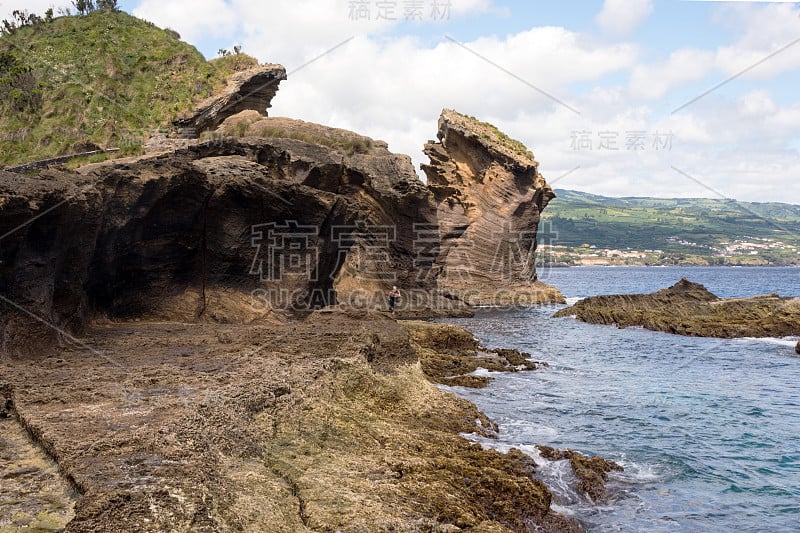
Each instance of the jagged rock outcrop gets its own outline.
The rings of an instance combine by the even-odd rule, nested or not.
[[[408,156],[392,154],[384,143],[351,132],[285,118],[264,117],[258,111],[248,110],[226,117],[212,137],[172,151],[90,165],[76,171],[49,169],[34,177],[4,172],[0,181],[0,292],[4,308],[0,324],[3,346],[31,346],[58,331],[62,340],[82,331],[91,318],[250,321],[282,311],[315,308],[342,303],[352,307],[382,308],[387,288],[397,284],[404,292],[400,309],[407,314],[464,314],[468,304],[523,304],[561,299],[559,292],[535,280],[534,251],[539,214],[553,195],[528,152],[490,127],[448,110],[440,119],[440,142],[427,144],[429,186],[419,181]],[[284,72],[277,66],[269,71],[275,80]],[[216,106],[214,117],[209,124],[224,118]],[[239,78],[239,89],[250,86]]]
[[[172,123],[176,128],[191,136],[198,136],[203,132],[213,130],[227,118],[245,110],[254,110],[265,116],[278,89],[279,83],[286,79],[286,71],[282,65],[274,64],[266,64],[259,67],[235,73],[230,78],[226,88],[221,94],[210,97],[199,104],[191,115],[177,119]]]
[[[506,372],[529,371],[548,366],[547,363],[530,360],[530,354],[512,349],[490,349],[481,348],[478,342],[471,333],[454,325],[408,320],[402,322],[402,326],[407,330],[419,356],[421,369],[430,380],[444,385],[479,388],[488,385],[493,379],[489,377],[474,374],[480,368],[493,372]]]
[[[589,297],[557,312],[554,316],[561,317],[574,316],[588,323],[615,325],[619,327],[638,326],[657,331],[690,336],[734,338],[739,337],[770,337],[800,335],[800,298],[783,298],[775,294],[747,298],[721,299],[707,290],[703,285],[691,282],[684,278],[670,288],[660,290],[650,294],[608,295]]]
[[[415,266],[414,225],[434,223],[435,215],[429,191],[415,174],[409,157],[391,154],[382,143],[373,142],[362,151],[350,153],[341,146],[283,137],[210,140],[171,153],[90,165],[78,171],[49,170],[35,177],[3,173],[0,177],[0,236],[0,294],[3,298],[3,346],[17,346],[48,337],[51,323],[67,334],[79,332],[91,317],[162,318],[185,320],[249,321],[279,310],[316,307],[344,302],[354,306],[382,307],[386,287],[433,289],[436,281]],[[280,126],[303,126],[282,120]]]
[[[537,281],[535,262],[536,238],[540,214],[555,194],[538,171],[538,164],[527,149],[492,126],[446,108],[439,118],[438,142],[429,140],[424,150],[431,163],[423,166],[436,205],[441,245],[437,263],[439,288],[471,304],[505,305],[511,303],[527,303],[563,301],[563,297],[555,289]]]

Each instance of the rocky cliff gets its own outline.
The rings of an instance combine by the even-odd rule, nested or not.
[[[559,301],[563,298],[556,290],[537,281],[535,259],[537,229],[541,212],[555,195],[538,170],[538,164],[524,145],[510,138],[491,125],[451,110],[443,110],[439,120],[438,141],[430,141],[424,146],[431,163],[423,166],[436,205],[440,244],[438,284],[441,289],[471,304],[497,305]]]
[[[48,338],[55,324],[63,336],[80,333],[90,319],[104,317],[114,319],[149,318],[246,322],[288,311],[339,305],[383,308],[385,290],[395,284],[406,292],[401,306],[409,313],[465,313],[460,303],[481,304],[531,303],[559,299],[558,292],[536,281],[534,254],[538,216],[553,194],[537,170],[536,162],[487,126],[447,110],[440,119],[440,143],[429,143],[428,187],[417,178],[409,157],[390,153],[386,144],[346,131],[284,118],[272,118],[251,110],[227,116],[213,136],[182,148],[82,167],[78,170],[49,169],[36,176],[2,174],[0,214],[0,295],[5,299],[2,326],[4,347],[21,346]],[[221,120],[198,112],[213,124]],[[234,92],[248,84],[236,83]]]
[[[522,453],[487,451],[459,436],[464,433],[492,434],[494,425],[471,404],[442,391],[428,380],[482,384],[465,376],[480,364],[501,371],[538,367],[517,351],[449,353],[436,347],[452,343],[451,327],[401,326],[384,314],[386,289],[396,284],[402,291],[400,316],[469,313],[463,303],[532,303],[560,298],[557,292],[537,282],[533,258],[538,215],[552,195],[528,152],[489,126],[446,110],[441,117],[440,142],[427,145],[429,186],[419,180],[408,156],[392,154],[385,143],[346,131],[265,114],[285,70],[274,64],[235,75],[227,89],[175,122],[173,134],[154,139],[147,154],[69,169],[55,166],[32,176],[0,171],[0,413],[21,438],[0,438],[0,478],[14,477],[13,501],[0,500],[1,516],[11,509],[17,527],[36,527],[32,507],[20,501],[31,497],[30,478],[53,479],[52,506],[67,510],[45,514],[50,528],[72,531],[255,530],[268,526],[277,531],[379,530],[406,531],[578,531],[578,523],[551,510],[551,492],[533,476],[537,465]],[[46,456],[21,469],[31,446]]]
[[[290,138],[229,138],[198,143],[169,153],[87,166],[78,171],[48,170],[37,176],[2,175],[0,291],[6,301],[3,315],[5,347],[17,344],[18,334],[39,340],[52,323],[70,334],[80,332],[89,318],[164,318],[184,320],[250,321],[276,310],[294,310],[342,303],[373,306],[382,304],[384,288],[393,284],[424,289],[435,287],[431,276],[416,276],[414,261],[414,224],[431,224],[435,219],[429,192],[414,173],[409,157],[390,154],[383,144],[374,143],[365,151],[348,155],[342,148]],[[282,119],[279,125],[303,132],[305,125]]]

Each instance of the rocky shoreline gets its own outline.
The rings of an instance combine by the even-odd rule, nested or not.
[[[320,312],[285,324],[252,326],[138,322],[94,326],[81,346],[65,346],[38,357],[4,362],[0,375],[11,412],[76,492],[75,508],[61,515],[66,531],[258,530],[268,526],[273,531],[580,531],[580,524],[550,510],[551,493],[535,476],[536,462],[515,449],[506,454],[481,448],[458,434],[494,435],[497,427],[470,403],[434,386],[443,376],[441,366],[425,364],[444,349],[465,359],[477,357],[480,367],[489,362],[486,355],[472,354],[477,345],[469,333],[451,325],[395,321],[379,313]],[[605,472],[616,467],[598,458],[586,459],[574,452],[550,452],[569,456],[582,490],[601,502]],[[1,527],[19,527],[36,523],[31,509],[5,504],[14,520]],[[4,438],[3,471],[6,478],[14,446]],[[516,370],[517,355],[507,353],[506,365]],[[19,497],[20,502],[36,497],[35,486]]]
[[[145,154],[72,168],[49,167],[29,176],[0,170],[0,424],[11,429],[0,440],[0,477],[13,496],[0,502],[0,529],[34,527],[80,531],[515,531],[580,531],[580,523],[551,510],[552,493],[536,476],[536,462],[516,449],[503,454],[467,440],[461,434],[496,435],[497,426],[469,402],[441,389],[439,385],[485,386],[489,380],[474,373],[479,367],[500,371],[533,371],[545,366],[514,350],[487,350],[456,326],[397,320],[470,315],[474,305],[527,305],[565,301],[560,291],[537,280],[535,256],[540,215],[554,195],[531,152],[491,125],[449,109],[442,110],[435,141],[425,143],[427,184],[419,180],[409,156],[389,152],[387,143],[344,130],[265,114],[286,72],[280,65],[267,64],[233,74],[228,85],[146,142]],[[599,502],[610,462],[554,450],[571,461],[581,489]],[[386,293],[396,285],[403,295],[396,316],[387,314]]]
[[[651,330],[689,336],[732,338],[741,337],[776,337],[800,335],[800,299],[780,297],[777,293],[747,298],[722,299],[708,291],[703,285],[691,282],[684,278],[671,287],[648,294],[616,295],[605,295],[586,298],[555,313],[554,317],[567,317],[572,316],[589,323],[611,325],[622,327],[639,326]]]

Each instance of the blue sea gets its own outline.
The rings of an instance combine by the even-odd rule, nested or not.
[[[586,324],[571,318],[550,318],[560,305],[518,310],[481,309],[474,318],[449,321],[470,329],[487,347],[512,347],[531,353],[533,359],[549,362],[550,367],[539,371],[492,375],[496,380],[485,389],[454,388],[500,424],[498,441],[482,440],[484,445],[502,449],[517,447],[534,456],[540,464],[538,475],[554,490],[556,511],[575,516],[592,532],[767,532],[800,531],[800,358],[793,350],[798,338],[770,339],[689,338],[641,329]],[[580,267],[548,270],[540,278],[560,289],[571,302],[590,295],[652,292],[685,278],[701,283],[720,297],[741,297],[777,292],[784,296],[800,296],[800,268]],[[571,472],[565,461],[550,462],[540,458],[534,444],[574,449],[588,455],[599,455],[622,464],[626,471],[611,475],[609,501],[597,506],[570,488]]]

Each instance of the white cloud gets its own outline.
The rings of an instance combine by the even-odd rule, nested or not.
[[[651,65],[641,64],[636,66],[631,74],[630,85],[631,94],[636,98],[649,99],[661,98],[673,89],[686,82],[702,79],[713,71],[715,58],[714,53],[709,51],[688,49],[681,49],[672,52],[666,61]]]
[[[597,16],[595,20],[602,30],[614,36],[624,36],[629,34],[635,30],[653,11],[653,5],[652,0],[605,0],[602,11]]]
[[[11,20],[13,11],[17,10],[22,11],[26,10],[30,13],[41,15],[49,8],[53,8],[54,14],[58,14],[58,7],[65,6],[72,6],[69,0],[60,1],[48,0],[4,0],[0,2],[0,20]]]
[[[744,35],[732,45],[720,47],[717,51],[716,65],[724,74],[732,76],[746,70],[743,78],[761,80],[770,79],[782,73],[800,68],[800,7],[787,3],[764,5],[738,5],[726,8],[723,12],[728,18],[726,19],[733,30]]]
[[[139,6],[132,11],[134,15],[149,20],[162,27],[169,27],[179,32],[185,40],[195,43],[209,36],[226,39],[232,44],[242,44],[245,52],[258,55],[264,61],[281,62],[292,69],[350,37],[368,35],[380,35],[402,22],[405,16],[405,4],[401,2],[384,2],[388,9],[379,8],[380,2],[364,2],[364,12],[354,11],[355,3],[348,0],[270,0],[269,4],[248,0],[141,0]],[[470,14],[496,10],[491,0],[452,0],[439,5],[450,5],[447,12],[439,11],[439,15],[448,19],[466,16]],[[425,1],[421,4],[423,22],[433,23],[432,2]]]
[[[223,37],[231,35],[236,31],[238,24],[238,19],[236,15],[229,7],[224,0],[142,0],[138,7],[132,11],[135,16],[148,20],[161,27],[168,27],[179,32],[183,39],[189,42],[196,42],[208,36]]]
[[[380,43],[362,35],[328,56],[289,77],[274,100],[271,114],[289,116],[350,129],[389,141],[392,149],[412,155],[417,163],[427,161],[421,154],[423,142],[435,137],[437,117],[443,107],[452,107],[494,123],[513,136],[522,137],[544,132],[543,120],[559,117],[549,122],[554,129],[546,133],[569,144],[569,131],[580,116],[521,81],[455,43],[446,40],[431,48],[421,46],[412,37]],[[536,28],[504,39],[484,38],[463,45],[542,90],[570,102],[568,87],[573,82],[597,79],[609,73],[629,68],[636,61],[636,51],[630,46],[598,45],[562,28]]]

